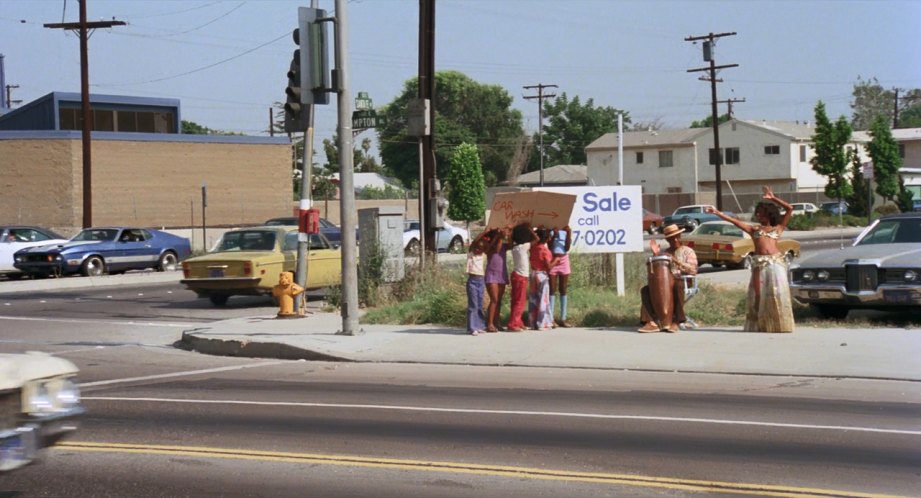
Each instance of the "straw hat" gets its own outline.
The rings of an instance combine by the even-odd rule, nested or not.
[[[682,228],[680,228],[675,224],[671,224],[666,226],[663,230],[663,234],[666,239],[674,237],[686,231]]]

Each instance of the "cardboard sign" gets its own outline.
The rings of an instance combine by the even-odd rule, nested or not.
[[[560,228],[566,226],[569,222],[576,199],[576,195],[548,192],[541,192],[532,191],[526,192],[499,193],[494,197],[487,224],[487,228],[513,227],[521,222],[529,222],[533,227]]]

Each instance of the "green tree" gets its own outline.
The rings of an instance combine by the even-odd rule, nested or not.
[[[846,175],[849,162],[849,157],[845,147],[851,138],[852,130],[845,117],[841,116],[835,123],[831,123],[827,116],[824,103],[820,100],[815,107],[815,132],[812,138],[814,145],[815,155],[810,161],[814,171],[826,177],[827,181],[824,191],[828,197],[840,200],[850,197],[853,193],[852,185]]]
[[[693,121],[690,126],[690,128],[708,128],[712,127],[713,122],[712,115],[708,115],[703,119],[699,121]],[[719,116],[718,119],[718,123],[721,124],[730,120],[731,116],[727,113]]]
[[[611,107],[596,107],[591,97],[583,104],[578,96],[570,99],[564,91],[560,96],[544,102],[544,124],[543,128],[544,166],[548,167],[563,164],[586,164],[585,146],[607,133],[617,133],[617,114],[623,114],[624,128],[629,128],[630,118],[627,112]],[[529,157],[528,171],[538,170],[540,166],[540,136],[536,132],[532,138],[533,150]]]
[[[897,143],[893,137],[885,116],[878,116],[871,126],[869,131],[872,138],[867,147],[869,155],[872,159],[874,171],[874,178],[876,185],[876,193],[885,199],[891,201],[897,196],[904,187],[899,180],[899,175],[898,171],[902,164]]]
[[[434,106],[435,114],[434,131],[436,162],[436,172],[439,178],[445,178],[449,168],[451,148],[464,142],[476,145],[485,176],[489,185],[506,178],[516,143],[522,134],[522,114],[512,107],[513,97],[499,85],[482,84],[457,71],[438,71],[435,76]],[[377,114],[384,116],[386,124],[377,130],[381,159],[388,169],[408,187],[419,177],[418,139],[407,135],[407,107],[410,100],[418,97],[418,78],[413,78],[405,82],[403,91]]]
[[[485,213],[485,182],[476,145],[464,143],[454,149],[451,159],[451,164],[448,176],[449,200],[448,217],[455,220],[462,220],[468,223],[482,218]]]
[[[921,127],[921,89],[911,89],[907,90],[899,89],[898,98],[896,102],[896,89],[884,89],[875,78],[864,80],[859,77],[853,88],[851,106],[853,111],[852,122],[854,129],[861,130],[868,130],[877,118],[883,117],[888,124],[895,126],[894,112],[897,104],[899,116],[897,126],[899,128],[908,128]]]
[[[181,120],[181,134],[206,135],[237,136],[243,135],[242,133],[234,132],[230,132],[218,130],[214,130],[194,122],[193,121]]]
[[[862,175],[862,163],[859,155],[854,148],[848,148],[847,154],[850,165],[850,171],[852,191],[850,196],[846,197],[848,208],[848,214],[856,216],[867,216],[871,209],[869,197],[870,182]]]
[[[900,96],[900,103],[905,102],[907,107],[900,109],[898,121],[898,128],[921,128],[921,90],[916,89],[908,93],[904,98]]]

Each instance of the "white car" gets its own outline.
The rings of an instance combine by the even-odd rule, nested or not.
[[[439,252],[443,252],[458,253],[464,251],[469,242],[469,232],[465,229],[453,226],[445,221],[442,229],[436,231],[437,238],[436,247]],[[420,248],[420,222],[417,220],[405,220],[404,225],[403,243],[405,254],[409,256],[415,256],[419,254]]]
[[[19,250],[25,248],[53,244],[63,244],[69,240],[50,230],[32,226],[1,226],[0,231],[0,274],[6,275],[10,278],[18,278],[22,276],[21,272],[14,267],[14,253]]]
[[[0,419],[0,473],[23,467],[36,459],[42,449],[51,446],[60,439],[77,429],[76,420],[85,410],[80,403],[80,393],[75,381],[78,368],[69,361],[41,353],[22,354],[0,354],[0,411],[3,415]]]
[[[793,215],[810,215],[815,213],[819,211],[819,207],[812,203],[804,202],[806,203],[791,203],[793,210]]]

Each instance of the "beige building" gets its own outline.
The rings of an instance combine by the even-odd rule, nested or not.
[[[123,225],[174,228],[197,227],[202,225],[202,185],[207,189],[206,223],[209,227],[255,223],[291,213],[292,189],[291,145],[287,138],[179,134],[179,101],[111,96],[93,96],[94,121],[105,128],[92,134],[92,225]],[[31,224],[48,227],[70,236],[83,226],[83,161],[81,133],[75,129],[80,123],[72,119],[74,106],[79,104],[79,94],[52,93],[0,118],[0,223]]]

